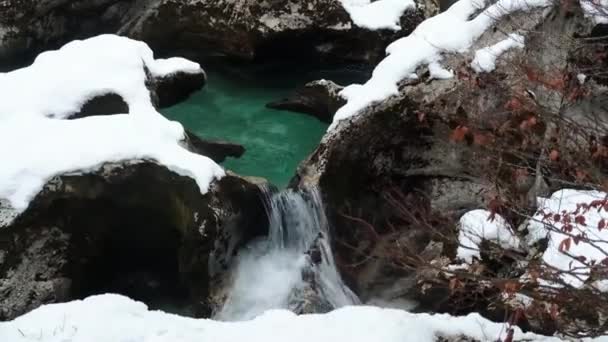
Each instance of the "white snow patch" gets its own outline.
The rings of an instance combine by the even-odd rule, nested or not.
[[[224,176],[224,170],[210,159],[190,152],[179,145],[185,131],[180,124],[166,119],[154,109],[146,84],[145,66],[153,76],[164,77],[178,72],[203,73],[199,65],[181,58],[154,60],[152,51],[145,43],[113,35],[103,35],[81,41],[74,41],[57,50],[41,53],[31,66],[7,73],[0,73],[0,93],[4,94],[0,106],[0,144],[3,148],[0,176],[0,199],[8,200],[13,210],[1,208],[3,214],[23,211],[49,178],[62,173],[94,170],[106,162],[115,162],[136,159],[151,159],[180,174],[193,177],[204,194],[212,180]],[[118,94],[128,103],[130,114],[100,116],[74,120],[61,120],[77,112],[88,99],[108,93]]]
[[[604,279],[602,280],[598,280],[594,282],[593,283],[592,285],[599,291],[604,293],[608,292],[608,279]]]
[[[454,76],[453,71],[445,69],[438,61],[434,61],[436,62],[433,62],[428,65],[430,76],[430,78],[435,79],[449,79],[453,77]],[[413,77],[409,77],[407,78],[411,78]]]
[[[340,0],[343,6],[350,16],[355,25],[372,30],[387,29],[396,31],[401,30],[400,19],[404,12],[409,8],[415,8],[415,2],[412,0],[380,0],[372,2],[372,0]]]
[[[608,194],[597,191],[584,191],[568,189],[556,191],[549,199],[539,199],[539,209],[528,226],[529,234],[527,240],[530,245],[541,239],[548,238],[548,246],[542,257],[543,261],[549,266],[568,273],[560,272],[559,276],[563,282],[577,288],[581,287],[590,275],[590,267],[586,264],[592,260],[597,263],[601,262],[606,256],[603,251],[608,252],[608,227],[599,229],[600,221],[608,222],[608,213],[604,207],[584,209],[581,204],[588,205],[596,201],[603,201],[607,198]],[[570,255],[560,251],[560,244],[571,236],[577,236],[584,233],[594,243],[589,243],[582,239],[577,243],[572,239],[566,252]],[[562,230],[568,225],[573,229],[569,233]],[[584,223],[576,220],[577,215],[584,218]],[[583,257],[585,262],[577,261],[577,257]],[[568,219],[564,222],[566,215]]]
[[[515,307],[526,308],[530,307],[534,302],[534,299],[528,296],[521,293],[517,293],[511,294],[506,292],[502,292],[501,295],[502,299],[511,307]]]
[[[31,341],[46,342],[105,342],[109,341],[188,342],[210,341],[219,342],[277,342],[281,341],[302,342],[334,342],[338,341],[361,342],[379,341],[384,342],[398,342],[409,341],[430,342],[435,341],[437,336],[465,336],[482,341],[503,340],[508,330],[504,324],[491,322],[476,314],[460,317],[455,317],[443,314],[415,314],[399,310],[362,306],[343,308],[329,313],[297,316],[289,311],[279,310],[269,311],[250,321],[240,322],[224,322],[187,318],[156,311],[149,311],[145,305],[121,296],[108,294],[62,304],[45,305],[13,321],[0,323],[0,337],[2,341],[21,342]],[[515,328],[514,340],[549,341],[561,341],[557,338],[521,332],[520,328]]]
[[[147,115],[153,108],[148,90],[145,86],[146,76],[144,70],[145,65],[153,76],[164,77],[178,72],[195,73],[204,73],[198,64],[181,58],[155,60],[151,49],[143,42],[113,35],[101,35],[90,39],[72,41],[58,50],[42,52],[31,66],[6,73],[0,73],[0,93],[4,95],[0,105],[0,121],[8,117],[41,116],[64,118],[78,111],[86,101],[96,96],[112,92],[121,96],[129,105],[130,113],[134,115]]]
[[[586,82],[587,76],[584,74],[581,73],[577,74],[577,79],[580,85],[584,84]]]
[[[591,18],[595,24],[604,24],[608,23],[608,0],[580,0],[580,4],[587,18]]]
[[[336,112],[334,119],[328,130],[333,130],[340,121],[355,115],[370,104],[378,102],[398,93],[398,82],[414,73],[419,66],[426,65],[439,61],[443,53],[455,53],[467,51],[474,42],[494,23],[506,15],[520,10],[527,11],[533,8],[551,6],[551,0],[500,0],[488,7],[473,19],[469,20],[470,16],[487,6],[487,2],[483,0],[460,0],[454,4],[446,11],[424,21],[408,36],[397,40],[387,47],[388,56],[377,65],[370,79],[364,85],[354,84],[347,87],[340,93],[348,102]]]
[[[495,242],[505,249],[519,249],[520,243],[518,238],[514,235],[507,222],[501,216],[497,214],[492,219],[490,211],[478,209],[467,212],[461,218],[459,224],[459,246],[457,250],[457,258],[461,259],[468,263],[472,263],[474,258],[480,259],[479,246],[483,240]]]
[[[475,54],[475,57],[471,64],[472,68],[478,73],[485,72],[492,72],[496,67],[496,59],[508,50],[514,48],[524,48],[524,37],[513,32],[509,37],[493,45],[477,50]]]

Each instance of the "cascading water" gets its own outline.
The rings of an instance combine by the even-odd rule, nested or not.
[[[308,286],[314,288],[315,294],[329,309],[359,303],[358,298],[343,283],[336,268],[329,242],[328,222],[323,207],[320,195],[316,189],[299,192],[288,190],[273,194],[266,188],[267,200],[267,209],[270,220],[269,233],[268,237],[254,241],[240,252],[237,259],[234,279],[230,293],[223,307],[215,318],[222,320],[245,320],[253,318],[267,310],[280,308],[296,310],[299,301],[296,297]]]

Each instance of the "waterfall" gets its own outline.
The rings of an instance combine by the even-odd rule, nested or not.
[[[316,306],[322,306],[328,310],[347,305],[359,304],[359,300],[353,292],[344,285],[337,270],[330,245],[328,223],[319,192],[315,188],[304,191],[296,191],[289,189],[273,194],[269,189],[265,189],[267,209],[269,220],[269,233],[267,237],[253,241],[239,252],[235,266],[233,284],[223,308],[214,317],[221,320],[244,320],[251,319],[269,309],[289,309],[297,311],[304,305],[301,296],[310,295],[312,290],[317,301]]]

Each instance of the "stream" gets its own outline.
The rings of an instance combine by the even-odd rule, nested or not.
[[[225,160],[224,166],[239,174],[264,177],[280,189],[284,188],[295,173],[298,164],[312,152],[329,126],[311,116],[266,108],[266,103],[284,98],[297,87],[316,79],[327,78],[343,84],[364,81],[368,76],[365,70],[355,67],[304,70],[299,66],[233,66],[224,64],[212,65],[207,69],[208,85],[185,102],[164,110],[164,115],[179,122],[203,138],[226,140],[244,145],[246,152],[241,158]],[[232,266],[233,278],[229,295],[224,305],[214,318],[220,320],[234,321],[249,320],[270,309],[289,309],[295,312],[305,312],[307,308],[317,312],[359,303],[359,299],[342,281],[335,265],[330,245],[330,231],[320,194],[316,189],[296,190],[286,189],[275,192],[265,187],[265,204],[270,223],[268,236],[256,239],[240,250]]]
[[[328,125],[308,115],[266,108],[265,104],[284,98],[299,86],[316,79],[327,78],[343,84],[363,81],[367,77],[367,71],[357,66],[344,67],[337,69],[317,67],[313,68],[296,65],[234,65],[223,63],[212,62],[203,64],[208,76],[208,84],[200,91],[194,94],[187,100],[177,105],[163,110],[163,114],[169,118],[180,122],[202,138],[225,140],[241,144],[246,148],[245,154],[239,159],[229,158],[222,164],[227,168],[241,175],[264,177],[279,188],[285,187],[295,173],[298,164],[312,152],[327,129]]]

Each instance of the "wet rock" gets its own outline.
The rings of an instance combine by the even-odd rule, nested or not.
[[[227,157],[239,158],[245,153],[245,149],[242,145],[225,141],[201,139],[193,133],[189,131],[186,131],[186,137],[188,149],[193,152],[207,156],[216,162],[219,163],[223,162]]]
[[[156,106],[159,108],[164,108],[169,107],[184,101],[193,93],[203,88],[206,84],[206,75],[204,72],[196,73],[187,73],[182,72],[172,75],[153,79],[151,88],[155,95],[154,97],[157,101]]]
[[[313,116],[326,123],[331,123],[333,119],[334,113],[346,102],[339,96],[339,92],[344,88],[330,81],[321,80],[310,82],[301,88],[296,90],[293,94],[286,98],[281,100],[269,103],[266,106],[273,109],[285,110],[307,114]]]

